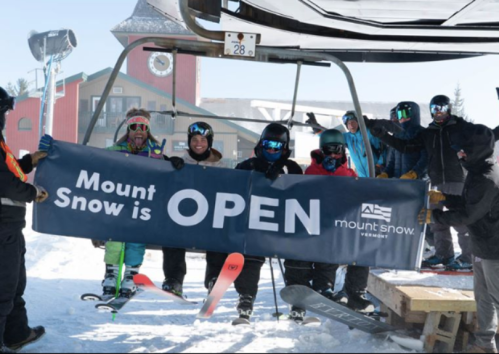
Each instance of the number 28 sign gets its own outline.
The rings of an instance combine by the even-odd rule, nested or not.
[[[256,40],[257,36],[256,34],[238,33],[227,32],[225,36],[225,55],[231,56],[254,57],[256,52]]]

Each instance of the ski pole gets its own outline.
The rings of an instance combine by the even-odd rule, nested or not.
[[[275,303],[276,313],[277,322],[279,323],[279,319],[282,314],[280,313],[279,313],[277,297],[276,285],[275,281],[274,272],[272,261],[272,258],[269,258],[270,267],[271,271],[271,276],[273,285],[274,299]]]
[[[115,298],[118,299],[121,286],[122,275],[123,273],[124,261],[125,255],[126,243],[122,243],[122,247],[120,257],[119,272],[117,280]],[[114,312],[113,315],[112,321],[114,322],[116,318],[116,314]]]
[[[285,272],[282,262],[283,261],[279,258],[277,258],[281,271],[285,285],[287,286],[287,282],[285,274]]]

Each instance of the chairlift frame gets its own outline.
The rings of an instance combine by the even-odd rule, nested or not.
[[[297,64],[297,73],[293,101],[292,114],[288,120],[274,122],[288,126],[291,130],[293,126],[303,126],[314,128],[325,129],[319,125],[303,123],[294,121],[294,114],[296,106],[302,66],[313,66],[330,67],[334,64],[341,69],[347,80],[357,116],[359,125],[366,148],[366,152],[368,160],[370,177],[375,177],[375,167],[372,149],[365,124],[361,107],[354,80],[350,71],[343,61],[330,54],[272,47],[257,46],[255,57],[245,57],[225,56],[224,43],[193,41],[155,37],[145,37],[130,44],[124,49],[115,66],[105,87],[98,105],[89,124],[82,145],[88,145],[97,122],[102,112],[114,84],[129,53],[138,47],[148,44],[156,45],[156,48],[143,48],[147,51],[155,51],[172,53],[174,57],[173,68],[172,111],[152,112],[169,115],[174,119],[182,117],[212,119],[270,124],[268,121],[244,118],[224,117],[213,115],[206,115],[192,114],[176,110],[176,78],[177,72],[176,67],[177,63],[176,58],[178,54],[191,55],[199,57],[281,64]]]

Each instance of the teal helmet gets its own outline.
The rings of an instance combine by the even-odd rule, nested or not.
[[[343,135],[344,134],[339,131],[335,129],[331,129],[322,133],[320,140],[320,147],[323,148],[324,146],[336,144],[337,145],[342,144],[340,145],[345,145],[345,140]]]

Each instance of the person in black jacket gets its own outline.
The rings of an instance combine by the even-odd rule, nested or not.
[[[451,114],[451,103],[448,97],[441,95],[434,97],[429,105],[434,121],[429,127],[423,130],[412,139],[406,140],[389,135],[384,129],[379,129],[376,125],[376,121],[371,120],[367,122],[374,136],[378,136],[381,140],[404,154],[409,154],[426,150],[428,157],[428,172],[433,187],[448,195],[461,195],[464,185],[465,174],[457,156],[452,147],[452,140],[468,127],[473,125],[463,119]],[[423,262],[423,267],[435,267],[443,265],[450,270],[463,270],[472,268],[470,236],[466,227],[460,226],[455,227],[458,232],[459,241],[463,254],[456,260],[451,232],[449,226],[435,224],[430,227],[434,234],[435,241],[436,255]],[[443,209],[439,204],[433,205],[433,209]]]
[[[445,212],[438,210],[423,210],[419,218],[422,223],[437,223],[449,226],[467,225],[470,231],[474,256],[475,284],[474,290],[478,308],[479,331],[476,335],[478,349],[470,352],[497,353],[495,338],[498,328],[497,318],[499,307],[499,166],[494,159],[495,138],[493,132],[488,128],[482,125],[477,125],[473,127],[468,126],[459,139],[453,140],[453,144],[464,167],[468,172],[465,183],[463,195],[459,197],[433,193],[429,196],[436,202],[443,201],[450,211]]]
[[[48,196],[47,192],[40,188],[27,183],[27,174],[31,172],[41,159],[47,157],[46,153],[38,152],[31,155],[27,155],[21,160],[16,159],[7,145],[2,132],[5,128],[8,111],[14,109],[14,98],[9,96],[5,90],[0,87],[0,353],[10,353],[18,350],[42,337],[45,332],[44,327],[29,328],[27,314],[23,297],[27,282],[25,264],[25,241],[22,230],[26,227],[26,203],[37,202],[43,202]]]
[[[261,172],[270,180],[274,180],[283,174],[303,174],[301,167],[295,162],[289,159],[292,152],[289,147],[290,143],[290,133],[288,129],[280,124],[272,123],[266,127],[255,150],[256,157],[247,160],[237,165],[236,169]],[[253,313],[253,307],[258,291],[261,268],[265,262],[265,258],[249,255],[245,255],[245,263],[243,271],[235,282],[235,288],[239,295],[239,302],[237,308],[240,318],[245,319],[249,321]],[[215,253],[209,252],[207,255],[207,268],[205,281],[205,285],[209,292],[212,290],[227,258],[228,254]]]

